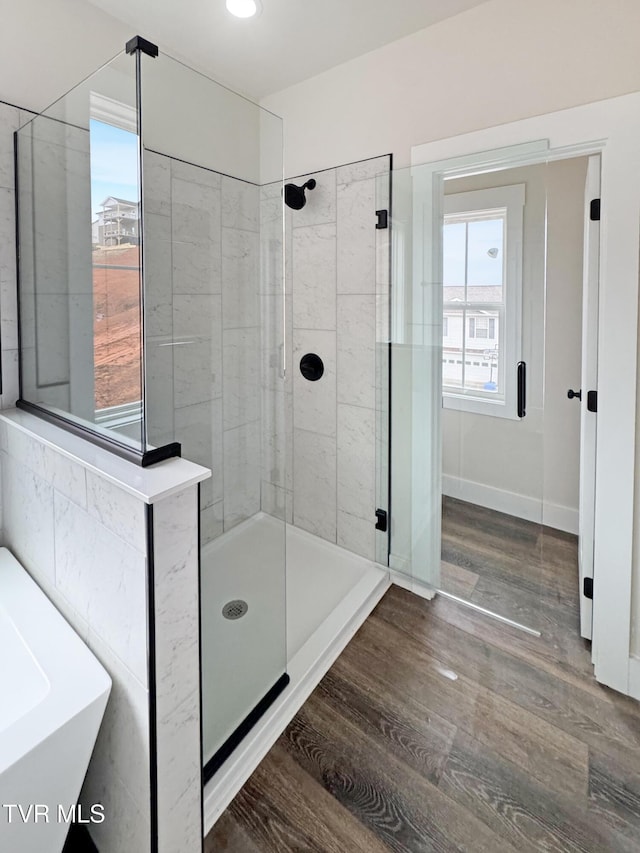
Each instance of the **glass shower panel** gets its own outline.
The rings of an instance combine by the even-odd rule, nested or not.
[[[437,200],[430,174],[421,169],[400,169],[393,172],[391,280],[391,508],[390,567],[420,584],[434,590],[440,586],[440,437],[442,286],[438,277],[440,250],[437,235],[437,207],[434,213],[433,200]]]
[[[286,684],[285,517],[286,513],[282,168],[282,120],[169,57],[141,57],[145,311],[145,368],[147,399],[147,441],[153,445],[180,441],[184,457],[212,469],[213,476],[200,487],[203,718],[206,777],[212,775],[245,729],[248,716],[254,715]]]
[[[123,53],[22,127],[17,134],[17,171],[20,253],[21,397],[24,402],[110,437],[122,445],[142,452],[143,438],[141,353],[140,206],[136,72],[134,58]]]
[[[375,538],[375,560],[382,565],[388,565],[389,560],[390,474],[390,408],[391,322],[390,300],[391,286],[390,266],[391,258],[391,230],[388,212],[391,206],[391,170],[376,176],[375,199],[376,212],[387,212],[387,227],[376,228],[376,262],[375,351],[375,406],[376,412],[375,433],[376,451],[375,455],[376,503],[378,513]],[[386,514],[381,516],[379,510]]]

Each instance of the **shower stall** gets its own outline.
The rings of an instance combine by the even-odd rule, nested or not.
[[[212,477],[199,485],[200,627],[192,625],[193,642],[200,634],[203,780],[213,786],[234,760],[234,750],[276,704],[295,689],[299,705],[312,668],[327,665],[387,588],[388,538],[388,232],[380,224],[389,205],[390,164],[388,156],[293,180],[304,187],[284,190],[282,119],[159,51],[139,36],[120,54],[16,133],[21,367],[19,406],[143,466],[164,465],[176,454],[212,470]]]

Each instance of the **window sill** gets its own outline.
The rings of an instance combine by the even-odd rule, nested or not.
[[[494,400],[466,395],[461,395],[443,392],[442,403],[443,409],[449,409],[468,413],[513,420],[521,420],[518,417],[514,407],[510,406],[503,400]]]

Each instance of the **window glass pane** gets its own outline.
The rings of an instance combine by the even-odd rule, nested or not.
[[[461,302],[465,299],[466,235],[466,222],[445,222],[443,230],[443,274],[444,302]]]
[[[117,418],[119,427],[126,428],[128,423],[137,423],[141,416],[141,389],[140,284],[138,153],[138,139],[135,133],[97,120],[90,120],[90,137],[94,315],[95,408],[99,422],[108,417]]]
[[[463,377],[463,371],[462,367],[464,318],[462,310],[448,310],[443,325],[443,385],[456,388],[462,389]]]
[[[472,302],[500,302],[504,299],[502,293],[504,258],[504,217],[476,220],[468,222],[468,240],[467,301]]]

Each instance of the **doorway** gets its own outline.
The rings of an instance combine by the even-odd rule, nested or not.
[[[550,632],[575,620],[580,598],[578,576],[578,533],[583,533],[583,550],[593,549],[593,514],[581,499],[581,479],[586,480],[584,492],[593,507],[595,438],[581,443],[582,402],[583,347],[590,355],[597,347],[597,298],[595,324],[583,333],[583,292],[589,285],[597,291],[597,275],[589,277],[588,228],[593,178],[599,176],[599,156],[541,162],[449,178],[443,181],[442,276],[442,559],[439,591],[536,632]],[[590,624],[582,633],[590,638]]]

